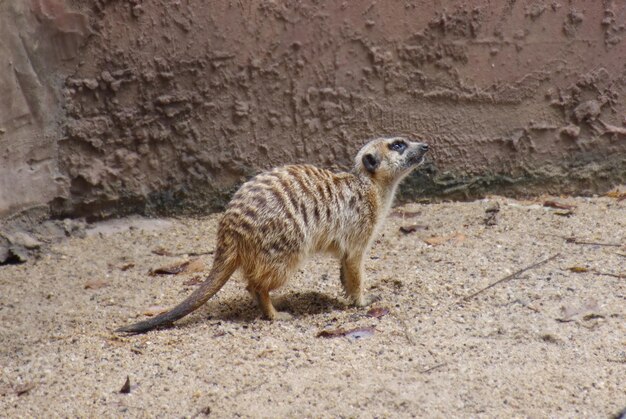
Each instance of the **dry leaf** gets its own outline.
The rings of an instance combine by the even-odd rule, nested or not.
[[[619,201],[626,199],[626,191],[615,190],[607,193],[606,196],[608,197],[617,199]]]
[[[152,317],[168,311],[168,307],[158,306],[152,306],[143,311],[143,315]]]
[[[317,337],[328,338],[332,338],[345,336],[346,331],[345,330],[340,328],[341,329],[327,330],[323,330],[317,334]]]
[[[401,226],[399,229],[399,231],[405,234],[407,234],[415,232],[421,229],[423,230],[427,230],[429,228],[428,227],[424,225],[414,224],[413,225]]]
[[[572,210],[566,210],[564,211],[555,211],[554,214],[560,216],[570,217],[570,216],[574,215],[574,211]]]
[[[452,241],[456,244],[463,242],[466,238],[466,235],[462,233],[458,232],[451,237]]]
[[[576,208],[576,206],[574,205],[565,204],[560,202],[551,200],[548,200],[543,203],[543,207],[548,207],[557,209],[572,210]]]
[[[577,273],[581,273],[588,272],[589,270],[588,268],[580,266],[572,266],[566,269],[570,270],[569,271]]]
[[[136,265],[133,263],[127,263],[122,265],[118,268],[122,271],[126,271],[134,267]]]
[[[424,239],[423,241],[428,244],[432,246],[436,246],[441,245],[447,242],[452,241],[457,244],[465,240],[466,238],[465,234],[458,232],[448,236],[433,236],[429,238]]]
[[[367,316],[375,318],[381,318],[386,315],[390,312],[387,308],[378,307],[376,308],[372,308],[367,312]]]
[[[557,337],[551,334],[543,334],[541,337],[542,340],[549,343],[560,343],[561,340]]]
[[[432,236],[432,237],[424,239],[423,241],[428,244],[432,246],[436,246],[440,245],[444,243],[448,240],[447,237],[437,236]]]
[[[198,258],[192,259],[176,262],[172,264],[163,266],[149,271],[149,276],[162,275],[176,275],[182,273],[199,272],[204,270],[204,263]]]
[[[128,394],[131,392],[131,388],[129,376],[127,376],[126,380],[119,392],[123,394]]]
[[[597,319],[604,319],[605,317],[604,315],[593,313],[589,313],[589,314],[584,315],[582,319],[586,321]]]
[[[169,251],[162,247],[158,247],[158,248],[152,250],[152,253],[161,256],[172,256],[173,254]]]
[[[349,338],[358,339],[367,338],[373,336],[375,332],[375,328],[373,327],[361,327],[363,328],[358,328],[349,330],[348,332],[344,335]]]
[[[84,285],[84,289],[92,289],[94,290],[103,288],[109,286],[109,282],[99,279],[88,280]]]
[[[185,269],[190,262],[191,261],[187,260],[186,261],[178,262],[173,264],[160,267],[149,271],[149,276],[162,275],[175,275],[185,271]]]
[[[344,337],[348,337],[358,339],[372,336],[375,331],[375,327],[364,327],[360,328],[356,328],[347,330],[342,328],[337,329],[333,330],[324,330],[318,333],[317,337],[327,338]]]

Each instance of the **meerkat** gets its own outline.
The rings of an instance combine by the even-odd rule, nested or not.
[[[141,333],[173,322],[196,310],[221,289],[236,269],[240,269],[247,284],[247,289],[256,301],[265,317],[271,320],[289,319],[291,315],[276,310],[270,298],[270,292],[285,284],[307,257],[316,252],[328,252],[340,259],[340,279],[347,297],[356,306],[367,306],[374,300],[363,292],[363,259],[376,233],[387,216],[400,181],[423,162],[429,145],[399,137],[374,139],[360,149],[351,172],[336,173],[310,165],[288,165],[259,174],[243,184],[230,201],[219,223],[213,265],[207,278],[195,292],[171,310],[144,321],[117,329],[118,332]]]

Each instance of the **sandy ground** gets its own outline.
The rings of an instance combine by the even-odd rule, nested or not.
[[[209,304],[171,328],[136,336],[117,336],[112,329],[182,300],[196,286],[191,284],[202,272],[149,276],[150,270],[213,250],[217,216],[200,219],[143,220],[134,218],[96,225],[84,239],[73,238],[56,245],[36,262],[0,267],[0,417],[193,417],[207,415],[219,417],[608,417],[626,407],[626,279],[619,276],[626,273],[626,202],[610,198],[558,198],[577,207],[572,212],[542,206],[544,198],[528,202],[494,197],[473,203],[413,204],[395,209],[365,264],[369,290],[381,297],[376,312],[344,306],[336,261],[322,256],[308,262],[286,287],[275,294],[278,307],[295,315],[292,321],[270,323],[261,319],[237,274]],[[557,257],[468,299],[463,298],[508,275],[553,255]],[[485,210],[498,201],[501,207],[494,226],[485,226]],[[318,337],[319,332],[366,328],[349,336]],[[119,393],[128,375],[131,392]],[[200,260],[210,267],[211,255],[200,255]],[[399,227],[413,226],[415,231],[404,234]],[[583,244],[579,241],[621,245]]]

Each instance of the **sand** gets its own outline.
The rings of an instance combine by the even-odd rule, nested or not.
[[[210,267],[218,214],[201,219],[125,219],[92,225],[86,238],[71,238],[51,246],[39,259],[19,265],[0,266],[0,417],[310,417],[608,417],[626,407],[626,277],[626,209],[626,202],[611,198],[555,198],[559,202],[576,206],[572,211],[542,206],[549,196],[527,201],[493,197],[469,203],[411,204],[395,209],[366,260],[367,289],[380,297],[374,309],[348,307],[342,295],[336,261],[321,255],[307,262],[286,287],[274,293],[278,308],[294,314],[294,320],[272,323],[261,319],[238,274],[204,307],[170,328],[135,336],[116,335],[111,330],[181,301]],[[191,271],[173,275],[148,275],[151,270],[194,258]],[[517,271],[549,258],[555,257],[470,298],[464,298]],[[486,210],[499,203],[494,226],[485,225]],[[357,329],[362,330],[344,336],[336,331]],[[129,377],[129,392],[119,392]],[[335,337],[317,337],[322,331]]]

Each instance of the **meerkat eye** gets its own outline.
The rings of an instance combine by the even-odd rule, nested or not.
[[[398,140],[391,143],[388,145],[389,149],[397,152],[401,154],[404,152],[407,147],[407,145],[404,141],[400,140]]]

